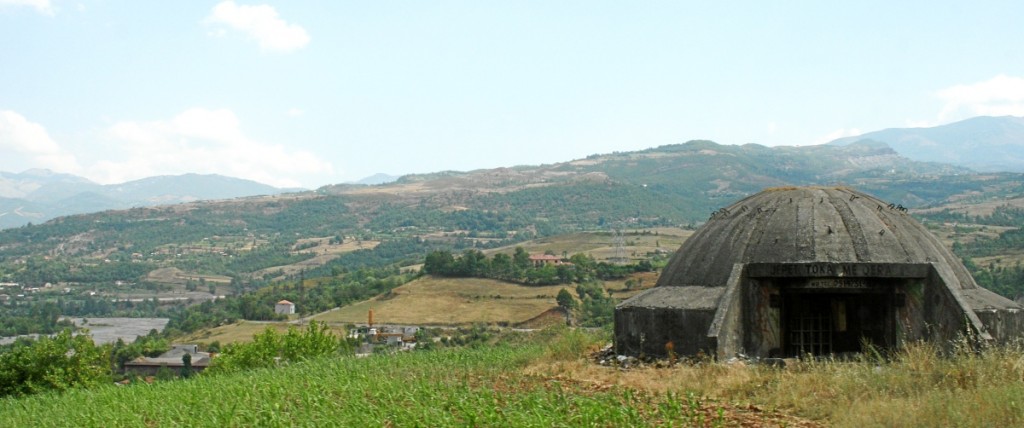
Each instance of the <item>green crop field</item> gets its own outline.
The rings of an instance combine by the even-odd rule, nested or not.
[[[95,388],[0,400],[0,426],[53,427],[142,427],[187,426],[210,427],[367,426],[506,426],[542,427],[579,426],[785,426],[794,427],[841,426],[1020,426],[1024,419],[1024,367],[1019,349],[965,350],[944,356],[928,345],[915,345],[885,355],[869,353],[851,361],[790,361],[783,367],[708,360],[669,362],[625,368],[599,364],[589,357],[607,337],[562,327],[534,333],[511,333],[477,346],[375,355],[365,358],[334,356],[280,367],[230,374],[204,374],[188,379]]]
[[[257,370],[234,375],[202,376],[185,380],[71,391],[63,395],[46,395],[0,400],[0,426],[66,426],[107,427],[130,426],[525,426],[593,426],[688,425],[725,422],[724,416],[694,397],[679,397],[674,393],[650,394],[619,387],[604,388],[594,384],[538,374],[525,376],[521,370],[538,360],[579,356],[590,340],[581,333],[569,333],[545,347],[534,341],[466,349],[451,349],[364,358],[333,357],[271,370]]]

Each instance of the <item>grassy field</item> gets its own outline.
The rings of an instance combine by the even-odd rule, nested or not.
[[[71,391],[63,395],[44,395],[17,399],[0,399],[0,425],[41,427],[200,426],[235,427],[342,426],[721,426],[756,423],[773,425],[810,426],[805,421],[772,412],[716,403],[682,391],[655,393],[548,374],[523,374],[528,366],[577,359],[589,350],[592,339],[576,331],[541,340],[516,337],[509,342],[474,348],[441,350],[365,358],[333,357],[270,370],[260,370],[231,375],[204,375],[188,380]]]
[[[367,323],[368,310],[374,310],[375,323],[390,324],[440,325],[467,325],[475,323],[504,324],[513,325],[530,319],[556,306],[555,297],[563,287],[572,290],[572,286],[523,286],[495,280],[470,278],[446,278],[424,277],[400,287],[385,295],[318,315],[314,319],[331,323]]]
[[[1024,421],[1024,358],[1021,350],[995,349],[940,357],[934,349],[919,344],[886,357],[866,356],[852,362],[820,361],[791,363],[784,367],[706,361],[624,369],[594,363],[590,355],[606,338],[563,328],[529,334],[511,333],[485,346],[372,356],[368,358],[332,357],[278,368],[227,375],[203,375],[187,380],[114,386],[13,399],[0,399],[0,426],[103,426],[538,426],[786,426],[790,427],[937,426],[1020,426]]]
[[[485,251],[489,255],[500,253],[512,254],[515,247],[522,247],[531,253],[540,254],[549,251],[557,255],[570,255],[581,253],[588,254],[600,261],[605,261],[615,256],[614,235],[610,232],[582,232],[572,234],[562,235],[527,241],[506,247]],[[623,251],[625,257],[636,260],[642,259],[645,254],[660,250],[672,253],[694,232],[690,230],[664,227],[647,229],[623,229]]]

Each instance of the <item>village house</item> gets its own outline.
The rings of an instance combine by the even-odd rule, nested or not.
[[[295,304],[287,300],[282,300],[277,302],[275,306],[275,314],[288,315],[295,314]]]
[[[136,359],[125,363],[124,368],[124,374],[135,374],[141,376],[155,376],[162,366],[174,373],[180,372],[184,366],[183,356],[188,353],[191,357],[190,364],[194,372],[201,372],[207,368],[211,362],[211,357],[210,353],[198,351],[198,346],[193,344],[186,345],[173,345],[171,350],[157,357],[140,357]]]
[[[553,255],[543,254],[541,255],[530,255],[529,259],[535,267],[541,267],[545,265],[558,265],[565,264],[562,259],[563,258]]]

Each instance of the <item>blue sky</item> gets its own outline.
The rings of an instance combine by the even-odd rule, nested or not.
[[[934,126],[978,115],[1024,115],[1024,2],[782,2],[428,1],[356,2],[342,1],[202,2],[0,0],[0,170],[14,172],[37,167],[81,175],[105,184],[164,174],[217,173],[283,186],[314,187],[358,179],[379,172],[398,174],[560,162],[598,153],[634,150],[704,138],[725,144],[805,145],[890,127]]]

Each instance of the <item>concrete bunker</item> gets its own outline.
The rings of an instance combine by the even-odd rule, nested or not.
[[[982,341],[1004,343],[1019,337],[1024,329],[1024,312],[1020,305],[978,286],[963,265],[940,241],[901,207],[847,188],[837,187],[771,188],[718,211],[682,246],[664,270],[655,287],[621,303],[615,310],[615,352],[628,355],[666,356],[670,351],[680,355],[705,354],[725,358],[740,354],[762,357],[781,357],[807,355],[838,355],[861,352],[865,344],[883,348],[897,348],[912,341],[934,341],[946,347],[965,333]]]

